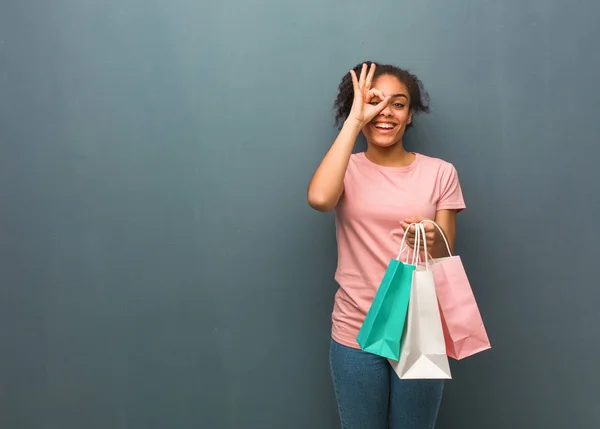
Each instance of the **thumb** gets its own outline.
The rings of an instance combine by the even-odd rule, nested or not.
[[[376,107],[379,112],[383,110],[384,109],[386,104],[388,103],[391,98],[391,96],[387,95],[389,96],[385,96],[376,106]]]

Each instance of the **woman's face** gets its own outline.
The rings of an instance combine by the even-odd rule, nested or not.
[[[412,119],[412,114],[409,108],[410,103],[409,94],[406,86],[395,77],[390,75],[382,75],[375,80],[372,87],[382,92],[384,96],[390,95],[392,96],[385,108],[368,124],[363,129],[363,133],[369,143],[381,147],[390,147],[401,141],[407,125],[411,123]],[[378,97],[371,99],[370,103],[376,105],[381,101]]]

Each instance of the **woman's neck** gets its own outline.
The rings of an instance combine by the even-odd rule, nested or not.
[[[400,167],[409,166],[415,159],[415,154],[405,150],[401,142],[389,147],[382,147],[371,144],[368,145],[365,155],[371,162],[384,166],[395,167]]]

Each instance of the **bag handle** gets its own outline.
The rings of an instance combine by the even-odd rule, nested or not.
[[[425,229],[422,223],[418,223],[418,230],[420,230],[420,235],[422,235],[424,247],[425,263],[426,270],[429,271],[429,260],[428,256],[427,245],[426,234]],[[419,242],[419,245],[414,245],[418,248],[420,244]],[[420,250],[416,253],[420,254]]]
[[[418,223],[410,223],[403,235],[399,253],[396,258],[396,260],[400,260],[400,257],[403,252],[409,248],[407,243],[405,247],[406,232],[413,226],[415,227],[415,245],[413,251],[413,256],[411,265],[415,265],[419,264],[420,260],[420,244],[421,236],[419,232],[419,227],[423,227]],[[407,252],[405,263],[408,264],[408,258],[409,253]],[[425,235],[423,233],[423,239],[425,239]]]
[[[399,260],[401,255],[405,250],[409,248],[408,244],[405,247],[405,241],[406,233],[413,225],[415,228],[415,244],[414,248],[419,249],[420,245],[420,239],[421,239],[419,231],[420,230],[419,226],[423,226],[419,223],[412,223],[408,225],[408,226],[403,236],[402,242],[400,247],[400,251],[396,259]],[[417,265],[420,261],[420,249],[414,253],[419,254],[417,259],[415,261],[415,254],[413,254],[413,261],[412,265]],[[434,258],[425,250],[425,260],[427,260],[428,255],[430,260]],[[423,239],[426,243],[426,238],[423,232]],[[408,265],[408,253],[405,261]]]
[[[421,237],[419,233],[420,225],[418,224],[416,225],[415,226],[415,247],[413,250],[413,260],[411,264],[415,266],[419,264],[420,260],[420,243]]]
[[[435,222],[431,220],[426,219],[421,222],[421,223],[426,222],[431,223],[438,229],[441,234],[441,235],[444,240],[449,256],[453,256],[453,255],[450,249],[449,243],[444,233],[444,232],[439,225]],[[423,230],[424,232],[424,227]]]
[[[408,227],[403,235],[402,241],[401,243],[400,250],[396,258],[398,260],[400,260],[400,257],[405,250],[409,248],[407,244],[405,248],[406,233],[410,228],[411,226],[415,226],[415,229],[417,229],[417,223],[411,223]],[[407,265],[408,263],[408,253],[407,251],[406,260]],[[413,256],[413,262],[414,260],[414,254]]]

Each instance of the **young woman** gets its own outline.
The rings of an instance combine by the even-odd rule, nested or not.
[[[343,429],[429,429],[435,426],[443,389],[443,380],[400,380],[385,358],[362,351],[355,340],[391,257],[397,256],[404,233],[411,249],[415,242],[414,228],[407,229],[410,223],[433,219],[444,231],[452,249],[455,241],[457,213],[465,208],[457,173],[452,164],[439,159],[407,151],[403,145],[403,136],[412,123],[414,114],[428,111],[426,96],[418,78],[407,71],[394,66],[371,63],[357,66],[341,80],[335,105],[337,109],[336,121],[341,125],[340,132],[311,179],[308,190],[308,202],[314,209],[324,212],[335,210],[338,262],[335,278],[339,285],[333,308],[330,359],[332,378]],[[448,254],[443,241],[432,223],[424,223],[428,250],[433,258]],[[368,143],[366,152],[352,153],[357,138],[362,131]]]

